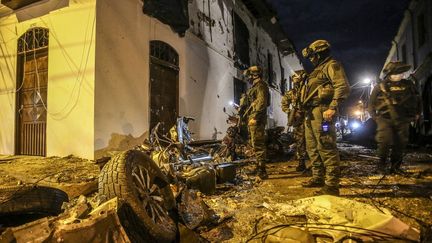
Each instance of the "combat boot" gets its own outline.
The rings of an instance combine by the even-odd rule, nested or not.
[[[314,195],[327,195],[338,196],[340,195],[339,188],[340,187],[334,186],[330,186],[326,185],[319,190],[314,193]]]
[[[407,173],[405,171],[401,169],[402,160],[395,160],[397,161],[392,160],[391,163],[390,174],[402,175],[406,175]]]
[[[404,176],[408,175],[408,173],[399,167],[394,166],[393,165],[390,169],[389,173],[395,175],[399,175]]]
[[[386,172],[386,159],[384,158],[380,158],[380,160],[377,165],[376,173],[381,174],[385,174]]]
[[[303,187],[321,187],[325,185],[324,180],[320,178],[313,178],[303,183],[302,184]]]
[[[267,174],[266,170],[260,170],[257,175],[261,180],[264,180],[269,178],[268,174]]]
[[[306,170],[306,164],[304,160],[299,160],[299,164],[297,165],[296,170],[298,172],[302,172]]]

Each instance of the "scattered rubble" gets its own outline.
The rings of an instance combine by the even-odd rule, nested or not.
[[[75,157],[71,155],[64,157],[47,157],[47,158],[31,156],[0,156],[0,185],[4,186],[27,185],[37,185],[57,188],[67,193],[71,199],[82,194],[87,195],[97,190],[97,179],[100,171],[97,165],[92,161]]]
[[[432,164],[424,160],[429,158],[429,153],[412,153],[407,156],[404,165],[405,175],[383,175],[375,173],[376,161],[372,150],[350,144],[341,144],[342,166],[341,197],[332,197],[328,196],[312,197],[315,189],[301,187],[301,182],[307,180],[308,173],[303,174],[295,171],[296,161],[287,161],[268,164],[270,179],[262,181],[247,173],[252,167],[250,162],[217,164],[213,167],[203,167],[206,163],[193,164],[185,161],[186,166],[176,172],[177,180],[170,179],[170,184],[158,183],[159,189],[165,188],[162,194],[151,194],[155,203],[178,212],[177,221],[180,242],[273,242],[294,240],[311,243],[318,236],[328,241],[349,239],[368,241],[397,239],[407,239],[413,241],[424,240],[432,234]],[[8,227],[1,236],[0,241],[13,242],[39,241],[103,242],[107,241],[124,242],[138,242],[148,239],[147,224],[142,224],[142,215],[136,214],[136,208],[131,201],[120,194],[106,194],[107,190],[115,190],[115,184],[97,193],[78,196],[69,194],[70,202],[62,204],[63,213],[57,216],[44,218],[16,227]],[[100,177],[97,164],[71,157],[65,158],[44,158],[49,161],[55,160],[64,167],[50,168],[42,158],[6,158],[3,163],[0,157],[0,182],[15,186],[21,178],[24,185],[44,183],[51,180],[63,184],[78,184],[87,179],[92,182],[97,178],[104,178],[109,181],[108,177]],[[48,166],[47,173],[43,174],[36,173],[26,177],[21,176],[24,171],[18,160],[22,160],[27,170],[42,172],[44,166]],[[146,185],[147,181],[148,169],[134,172],[131,166],[131,178],[143,172],[140,181]],[[189,179],[200,172],[205,171],[203,178],[193,183]],[[151,185],[142,187],[150,193],[154,192]],[[139,181],[132,179],[129,186],[136,186]],[[168,189],[174,201],[166,200]],[[138,194],[141,201],[146,198],[145,194]],[[68,160],[74,160],[78,163],[69,165]],[[187,189],[185,184],[200,190]],[[173,216],[173,211],[167,210],[168,215]],[[152,214],[147,210],[150,219]]]

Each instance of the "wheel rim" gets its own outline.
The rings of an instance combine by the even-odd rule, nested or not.
[[[171,219],[168,214],[168,213],[164,206],[164,199],[161,193],[159,186],[152,181],[154,181],[150,174],[148,170],[142,166],[136,166],[132,171],[133,180],[139,196],[142,206],[149,216],[154,223],[162,225],[166,225],[167,223],[171,224]]]

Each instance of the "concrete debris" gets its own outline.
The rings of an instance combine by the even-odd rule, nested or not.
[[[87,198],[85,196],[81,195],[78,199],[76,206],[72,209],[70,213],[71,217],[77,219],[81,219],[85,218],[90,211],[90,206],[87,202]]]
[[[425,161],[429,155],[413,154],[405,165],[407,172],[418,176],[384,175],[375,173],[376,163],[372,150],[350,144],[340,144],[344,160],[341,167],[341,197],[322,196],[311,197],[315,189],[301,187],[301,182],[306,180],[307,175],[295,171],[296,161],[275,162],[267,165],[270,179],[262,181],[247,173],[252,171],[253,160],[248,159],[228,162],[222,158],[206,160],[201,158],[216,158],[217,145],[193,147],[189,144],[174,144],[170,147],[158,147],[154,144],[164,144],[155,141],[159,136],[153,135],[153,145],[134,148],[148,155],[152,155],[167,180],[176,201],[173,212],[178,212],[180,242],[246,242],[314,242],[314,237],[325,235],[327,241],[341,241],[355,238],[363,241],[386,240],[405,240],[420,241],[419,218],[425,222],[425,228],[430,229],[431,217],[431,170]],[[65,158],[46,158],[47,162],[37,159],[31,162],[24,157],[9,159],[0,164],[0,183],[14,186],[18,183],[29,184],[37,181],[55,185],[67,192],[71,201],[62,205],[63,213],[54,217],[47,217],[16,227],[0,228],[3,233],[0,237],[0,242],[145,242],[146,226],[137,222],[134,211],[128,203],[116,198],[109,200],[103,195],[93,193],[97,187],[99,169],[97,164],[69,156]],[[53,164],[64,166],[64,171],[53,168]],[[152,196],[157,202],[166,195]],[[35,176],[28,171],[35,166]],[[149,185],[148,193],[152,192],[153,187]],[[167,141],[167,137],[159,137]]]
[[[198,191],[192,190],[184,189],[181,196],[181,200],[178,207],[179,214],[184,224],[190,229],[197,229],[195,228],[206,226],[213,223],[217,223],[218,217],[213,210],[212,211],[198,195]]]
[[[100,171],[97,164],[89,160],[78,158],[74,156],[58,157],[52,157],[16,156],[11,156],[3,158],[8,160],[9,163],[0,163],[0,185],[5,186],[12,186],[28,184],[36,184],[40,186],[54,187],[66,192],[71,199],[82,194],[88,195],[97,190],[97,179]]]
[[[19,226],[20,227],[8,228],[0,237],[0,242],[108,242],[131,242],[127,233],[120,219],[122,212],[124,203],[115,198],[108,201],[93,210],[87,214],[86,213],[90,208],[85,197],[81,197],[73,208],[69,212],[67,211],[56,217],[48,217]]]

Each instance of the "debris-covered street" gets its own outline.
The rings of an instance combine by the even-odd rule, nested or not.
[[[412,152],[407,155],[407,163],[404,167],[408,173],[404,175],[383,175],[375,173],[376,163],[371,150],[360,146],[343,143],[339,145],[343,162],[341,189],[341,199],[347,199],[364,204],[358,205],[349,202],[350,207],[344,205],[335,211],[321,211],[315,207],[301,209],[307,202],[296,202],[296,200],[313,197],[315,189],[301,187],[301,183],[309,178],[307,174],[295,172],[295,160],[269,163],[269,179],[262,181],[258,177],[246,175],[251,165],[244,165],[237,168],[235,181],[217,184],[215,192],[211,195],[198,192],[197,196],[205,202],[216,219],[204,219],[204,214],[192,215],[188,222],[193,231],[187,229],[181,219],[183,227],[179,227],[180,233],[180,242],[193,242],[202,241],[219,242],[223,241],[232,242],[260,241],[261,237],[287,237],[294,232],[278,235],[274,232],[265,230],[274,227],[287,228],[290,226],[308,228],[311,232],[336,224],[356,226],[360,228],[389,221],[386,217],[391,215],[411,227],[411,233],[405,232],[400,238],[408,236],[415,241],[419,240],[420,234],[430,235],[432,220],[432,175],[431,154],[426,152]],[[71,156],[62,158],[54,157],[44,159],[35,157],[3,156],[0,161],[1,184],[5,186],[31,186],[40,185],[63,189],[69,196],[70,202],[63,205],[64,212],[56,224],[75,224],[89,220],[91,208],[96,209],[104,200],[97,192],[97,178],[99,174],[99,168],[94,162],[80,159]],[[348,234],[359,238],[368,235],[394,242],[398,238],[390,235],[375,233],[364,230],[360,235]],[[343,228],[330,230],[321,230],[321,235],[329,234],[340,239],[347,235],[342,233],[353,228]],[[360,212],[368,212],[369,222],[358,219]],[[13,222],[2,222],[2,232],[9,226],[20,226]],[[101,225],[99,235],[108,234]],[[87,203],[84,212],[80,207],[83,201]],[[297,232],[297,236],[305,237],[303,232]],[[1,239],[7,241],[7,234],[3,234]],[[342,214],[345,218],[337,218],[336,214]],[[392,222],[398,231],[398,222]],[[389,225],[386,232],[393,232]],[[373,211],[378,216],[373,216]],[[197,212],[201,212],[198,206]]]
[[[0,243],[54,242],[125,243],[157,242],[170,243],[221,242],[292,243],[432,242],[432,0],[368,0],[356,1],[326,0],[127,0],[0,0]]]

